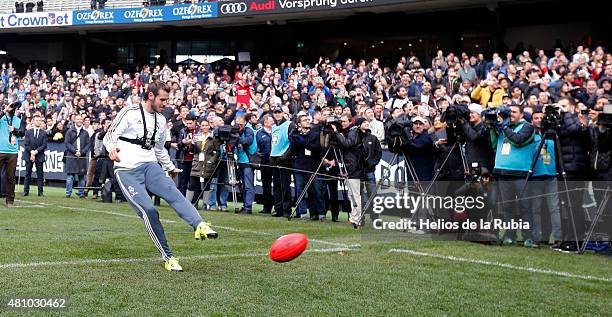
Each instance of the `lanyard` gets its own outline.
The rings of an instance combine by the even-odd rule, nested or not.
[[[155,139],[156,134],[157,130],[157,115],[158,114],[154,113],[154,127],[153,132],[151,140],[147,138],[148,132],[147,134],[146,120],[144,112],[143,107],[144,106],[140,105],[140,109],[143,123],[144,134],[143,135],[143,140],[145,143],[145,145],[150,146]]]

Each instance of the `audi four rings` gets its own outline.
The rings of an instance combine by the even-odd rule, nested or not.
[[[242,2],[238,2],[240,3],[230,3],[222,4],[220,7],[220,12],[223,14],[232,14],[245,13],[247,10],[247,4]]]

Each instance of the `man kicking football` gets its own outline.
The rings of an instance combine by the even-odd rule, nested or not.
[[[182,196],[171,178],[167,176],[166,171],[173,178],[182,171],[176,168],[172,162],[164,146],[168,131],[165,118],[160,113],[163,109],[169,94],[169,89],[167,85],[159,80],[148,85],[145,97],[142,103],[124,107],[117,115],[104,138],[104,145],[108,150],[110,159],[114,161],[114,170],[117,181],[123,193],[135,211],[144,221],[145,227],[152,240],[165,262],[165,269],[169,271],[183,271],[168,245],[164,231],[159,219],[159,215],[147,191],[166,200],[181,218],[195,229],[195,240],[217,238],[218,234],[205,223],[191,203]]]

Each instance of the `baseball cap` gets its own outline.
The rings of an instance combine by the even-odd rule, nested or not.
[[[283,112],[282,108],[278,106],[277,106],[273,108],[272,111],[274,113]]]
[[[411,119],[411,120],[413,123],[417,121],[420,121],[421,123],[425,123],[426,121],[423,117],[419,116],[416,116]]]
[[[471,112],[475,112],[479,114],[483,111],[483,109],[481,105],[476,103],[473,103],[469,105],[468,108]]]

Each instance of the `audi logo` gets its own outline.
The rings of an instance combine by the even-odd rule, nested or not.
[[[242,2],[238,2],[240,3],[228,3],[222,4],[220,8],[220,12],[223,14],[232,14],[245,13],[247,10],[247,4]]]

